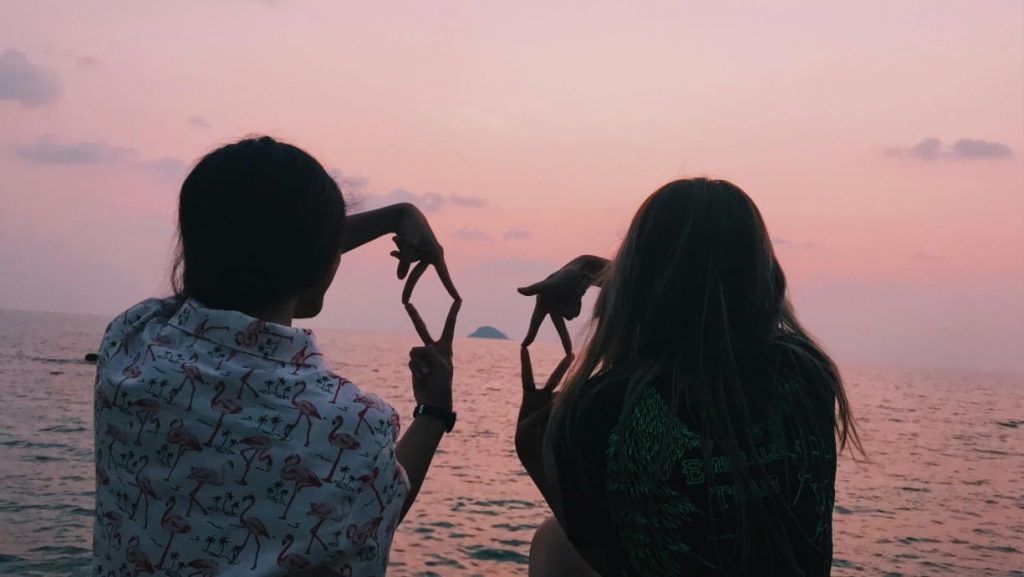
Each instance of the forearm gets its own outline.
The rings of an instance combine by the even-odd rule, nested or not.
[[[538,433],[527,435],[517,434],[515,441],[516,453],[522,465],[546,501],[552,506],[555,499],[552,489],[550,476],[547,472],[547,468],[544,461],[543,446],[545,428]],[[546,420],[548,416],[541,416]]]
[[[519,449],[517,445],[517,454],[521,463],[535,485],[541,493],[545,500],[550,502],[548,491],[548,486],[543,463],[539,450],[536,451]]]
[[[368,211],[351,215],[346,218],[341,250],[342,253],[350,251],[376,239],[384,235],[396,233],[403,216],[410,207],[407,203],[399,203]]]
[[[402,519],[406,515],[415,500],[424,481],[436,450],[446,430],[446,425],[440,420],[429,417],[414,418],[411,424],[396,445],[395,451],[396,457],[406,473],[410,484],[410,489],[403,506]]]

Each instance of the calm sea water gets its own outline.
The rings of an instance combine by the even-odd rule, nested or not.
[[[854,369],[844,371],[872,462],[841,460],[834,519],[835,555],[833,575],[1024,576],[1024,377]],[[92,394],[94,367],[79,360],[97,345],[106,319],[84,316],[0,311],[0,575],[88,575],[93,501]],[[518,356],[515,342],[457,340],[456,404],[461,417],[457,430],[444,441],[412,513],[397,531],[389,576],[524,576],[533,528],[548,514],[545,506],[517,462],[511,442],[518,399]],[[413,404],[405,360],[415,338],[317,331],[331,365],[366,389],[380,394],[409,418]],[[538,344],[533,355],[538,375],[554,366],[559,354],[558,347]]]

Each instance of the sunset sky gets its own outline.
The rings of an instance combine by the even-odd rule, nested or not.
[[[758,202],[789,277],[798,313],[841,363],[1024,372],[1024,3],[1017,0],[951,1],[480,2],[184,1],[168,3],[31,1],[5,1],[0,9],[0,308],[114,314],[145,297],[167,294],[177,189],[192,163],[206,151],[251,133],[269,134],[303,146],[331,170],[363,208],[409,199],[425,210],[446,249],[452,273],[465,298],[460,334],[487,323],[521,338],[532,303],[514,292],[583,252],[611,256],[639,202],[662,183],[682,176],[709,175],[734,181]],[[386,239],[346,256],[316,328],[410,332]],[[434,275],[429,275],[414,298],[437,326],[447,304]],[[253,235],[273,235],[274,222],[253,223]]]

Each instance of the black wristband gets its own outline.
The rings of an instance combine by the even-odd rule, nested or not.
[[[446,433],[453,430],[456,421],[457,413],[437,406],[421,404],[416,406],[413,413],[413,417],[416,418],[422,415],[428,416],[442,421],[446,426]]]

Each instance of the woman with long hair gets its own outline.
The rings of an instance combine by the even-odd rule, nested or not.
[[[515,441],[520,459],[550,505],[555,516],[539,528],[531,552],[531,575],[589,574],[643,576],[700,575],[829,575],[832,557],[831,525],[837,453],[849,443],[860,448],[847,397],[836,365],[797,320],[786,292],[786,282],[758,208],[742,190],[727,181],[698,178],[670,182],[652,194],[638,210],[613,261],[581,256],[546,279],[519,292],[539,297],[522,354],[524,397]],[[553,393],[574,357],[569,353],[543,388],[535,387],[527,348],[545,315],[550,315],[564,336],[564,319],[577,315],[582,292],[591,284],[601,286],[587,341],[559,393]]]
[[[410,204],[398,204],[350,216],[337,184],[311,155],[294,146],[266,137],[246,139],[217,149],[201,159],[182,184],[179,201],[179,254],[175,263],[174,296],[140,302],[114,319],[106,330],[97,359],[95,418],[97,480],[93,574],[123,574],[130,565],[181,575],[198,568],[211,574],[265,576],[303,574],[384,575],[395,527],[413,504],[442,436],[453,427],[451,345],[460,299],[447,273],[441,248],[424,216]],[[398,276],[407,280],[402,299],[426,345],[409,352],[416,417],[400,438],[396,409],[330,369],[312,331],[291,326],[294,319],[316,317],[339,268],[341,254],[386,234],[395,234]],[[455,300],[441,339],[434,343],[409,301],[414,284],[432,264]]]

